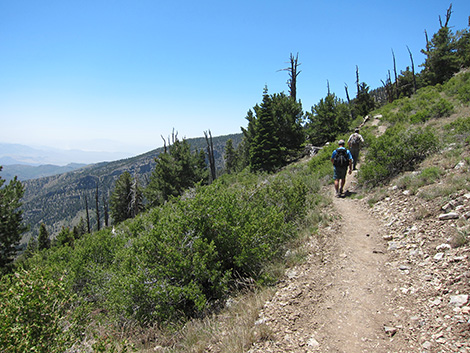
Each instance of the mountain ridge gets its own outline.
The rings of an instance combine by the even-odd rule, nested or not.
[[[22,200],[23,220],[30,228],[28,232],[24,234],[23,239],[24,243],[32,237],[37,235],[40,224],[44,223],[52,237],[58,234],[63,227],[72,227],[78,224],[81,218],[86,219],[85,196],[87,200],[91,224],[96,228],[96,207],[95,196],[98,188],[99,208],[103,208],[102,199],[108,200],[117,178],[126,171],[136,176],[142,186],[146,186],[155,166],[155,158],[165,149],[162,147],[136,156],[109,162],[90,164],[68,172],[24,181],[25,192]],[[214,155],[217,169],[223,169],[223,153],[226,141],[231,138],[235,147],[241,142],[242,133],[213,137]],[[205,137],[187,139],[193,149],[205,149],[207,145]]]

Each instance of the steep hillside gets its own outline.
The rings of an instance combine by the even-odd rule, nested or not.
[[[137,175],[142,186],[146,185],[155,165],[155,159],[164,149],[160,148],[132,158],[110,162],[106,162],[90,165],[83,168],[66,173],[42,178],[24,181],[25,191],[23,199],[24,221],[31,229],[25,235],[24,239],[37,235],[40,223],[45,223],[51,236],[57,234],[63,226],[72,227],[78,223],[80,219],[86,217],[85,204],[85,194],[87,198],[89,211],[92,224],[95,223],[96,206],[95,197],[96,189],[98,185],[100,207],[103,207],[102,203],[103,197],[108,199],[116,180],[123,172],[128,171],[133,175]],[[223,151],[227,140],[231,138],[236,147],[241,139],[241,134],[230,135],[215,137],[213,139],[216,164],[220,170],[223,166]],[[207,145],[205,138],[196,138],[187,140],[195,150],[205,149]]]

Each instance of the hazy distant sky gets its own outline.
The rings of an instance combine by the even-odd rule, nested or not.
[[[123,151],[132,154],[144,152],[162,145],[161,135],[168,136],[174,127],[180,137],[200,137],[209,128],[214,136],[240,132],[240,126],[247,126],[246,112],[262,100],[263,89],[266,84],[270,93],[288,92],[288,73],[280,70],[288,67],[290,53],[299,54],[300,69],[297,90],[305,111],[327,95],[327,79],[334,94],[345,99],[344,86],[348,84],[351,97],[355,95],[355,71],[358,64],[361,79],[372,88],[379,87],[393,66],[391,50],[394,49],[398,69],[403,70],[411,64],[406,46],[410,48],[417,66],[425,61],[420,51],[425,45],[424,30],[431,36],[439,29],[439,15],[444,19],[450,0],[341,1],[291,0],[218,0],[211,1],[183,0],[79,0],[0,0],[0,142],[105,151]],[[470,0],[454,0],[450,24],[454,31],[467,28],[470,9]]]

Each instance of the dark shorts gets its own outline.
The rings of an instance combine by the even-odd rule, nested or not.
[[[335,180],[342,179],[346,178],[347,171],[347,167],[334,167],[334,175],[333,179]]]

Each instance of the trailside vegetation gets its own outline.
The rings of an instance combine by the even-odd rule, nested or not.
[[[22,212],[20,209],[21,203],[20,201],[24,192],[23,184],[15,178],[5,185],[5,180],[0,177],[0,275],[8,270],[16,255],[18,246],[21,239],[21,235],[26,229],[22,222]],[[0,171],[3,169],[0,165]]]
[[[51,341],[50,352],[61,345],[65,348],[72,343],[95,334],[88,320],[100,320],[106,316],[106,321],[115,327],[148,327],[156,324],[170,326],[193,317],[201,317],[215,308],[245,281],[261,284],[274,282],[277,278],[269,271],[269,264],[282,258],[286,252],[288,243],[295,239],[297,226],[308,208],[306,195],[317,191],[306,184],[303,174],[286,171],[275,175],[243,173],[219,178],[210,185],[197,187],[182,197],[173,199],[160,206],[121,223],[113,229],[107,228],[38,252],[22,263],[22,268],[2,278],[0,294],[5,300],[0,303],[0,314],[14,318],[13,312],[22,316],[22,320],[14,323],[9,320],[0,322],[0,349],[8,351],[16,344],[26,347],[37,347],[38,351],[45,351],[45,341]],[[29,332],[27,341],[21,343],[25,332]]]

